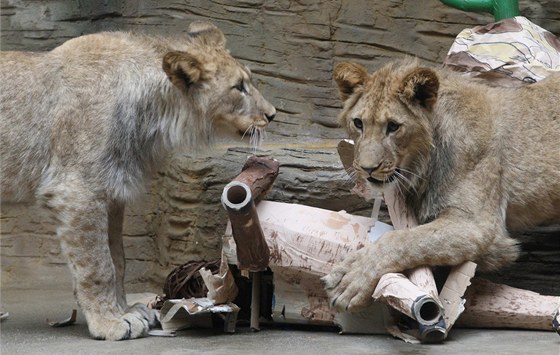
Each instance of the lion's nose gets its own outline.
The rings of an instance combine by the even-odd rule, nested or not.
[[[268,122],[270,122],[275,118],[276,114],[276,112],[271,113],[273,114],[265,114],[266,119],[267,117]]]

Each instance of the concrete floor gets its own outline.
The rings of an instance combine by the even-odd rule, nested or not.
[[[225,334],[217,330],[196,330],[180,331],[176,338],[152,337],[120,342],[97,341],[89,338],[87,329],[83,315],[79,314],[77,324],[63,328],[51,328],[46,324],[46,320],[61,320],[69,316],[75,304],[70,290],[58,290],[38,291],[1,289],[1,300],[4,310],[10,312],[10,318],[0,324],[1,354],[183,354],[367,354],[543,354],[551,355],[560,354],[560,336],[553,332],[530,331],[454,329],[444,344],[434,345],[412,345],[385,335],[341,335],[332,331],[268,328],[255,333],[244,327],[237,327],[236,334]]]

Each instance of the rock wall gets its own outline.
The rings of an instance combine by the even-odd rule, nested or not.
[[[445,6],[436,0],[414,1],[399,0],[378,2],[362,0],[291,1],[237,0],[224,2],[203,0],[180,3],[168,0],[106,0],[102,2],[80,2],[57,0],[1,0],[1,50],[48,50],[70,38],[102,30],[130,30],[161,34],[183,33],[188,23],[198,19],[210,19],[225,32],[231,53],[251,68],[256,86],[279,110],[260,153],[272,155],[281,162],[280,175],[268,197],[272,200],[299,203],[336,210],[345,209],[353,213],[367,214],[370,207],[349,193],[350,185],[336,154],[335,146],[345,133],[336,125],[340,102],[331,78],[333,65],[341,61],[356,61],[373,70],[389,60],[406,55],[416,56],[429,63],[441,63],[456,33],[465,28],[494,21],[491,15],[462,12]],[[149,281],[157,290],[172,267],[194,259],[218,258],[220,239],[227,218],[218,200],[223,186],[239,172],[247,155],[252,154],[243,141],[225,141],[212,150],[194,155],[188,152],[175,154],[138,201],[126,208],[125,243],[127,247],[127,280],[130,288],[145,288]],[[70,283],[51,220],[35,207],[3,205],[1,221],[2,285],[7,287],[50,286]],[[529,242],[515,277],[509,277],[510,284],[560,294],[560,286],[548,286],[559,278],[560,248],[557,230],[551,230],[542,244]],[[556,34],[560,34],[560,1],[519,1],[522,14]]]

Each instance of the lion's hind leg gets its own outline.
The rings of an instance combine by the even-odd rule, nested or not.
[[[47,207],[54,212],[60,223],[57,233],[61,241],[62,251],[66,255],[73,278],[75,295],[79,305],[86,318],[90,333],[95,339],[121,340],[141,337],[147,335],[150,325],[155,322],[155,312],[144,306],[137,305],[125,310],[118,300],[116,273],[109,246],[108,233],[108,207],[106,197],[93,193],[80,179],[67,177],[62,181],[42,189],[41,196]]]

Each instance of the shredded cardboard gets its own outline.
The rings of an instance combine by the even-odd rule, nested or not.
[[[214,304],[222,304],[232,302],[236,297],[238,293],[238,289],[235,283],[235,281],[229,269],[226,258],[222,257],[218,274],[212,274],[212,272],[202,267],[199,271],[201,276],[208,290],[207,298],[213,300]]]
[[[174,299],[165,301],[163,306],[160,312],[161,324],[163,331],[175,331],[190,328],[212,328],[212,323],[211,314],[221,314],[224,320],[224,331],[230,333],[235,332],[235,324],[239,310],[239,307],[232,303],[217,305],[210,299],[206,298],[192,298],[190,299]]]

